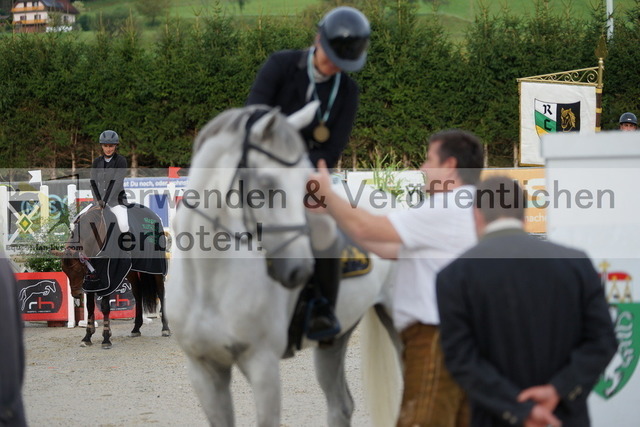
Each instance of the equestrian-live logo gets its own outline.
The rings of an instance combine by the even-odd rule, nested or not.
[[[640,314],[640,303],[632,302],[632,285],[631,276],[624,272],[607,272],[606,270],[601,272],[601,276],[608,300],[618,342],[618,350],[608,365],[599,381],[594,388],[594,392],[606,399],[610,399],[625,387],[634,373],[640,353],[640,338],[638,333]],[[608,267],[610,265],[605,261],[600,265]]]
[[[580,102],[564,104],[547,102],[535,99],[534,120],[537,133],[540,136],[550,133],[559,132],[572,132],[580,130]]]

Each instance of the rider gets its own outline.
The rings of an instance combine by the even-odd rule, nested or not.
[[[129,228],[127,208],[127,200],[124,188],[124,179],[127,173],[128,165],[126,158],[116,152],[119,142],[119,136],[114,130],[106,130],[100,134],[99,140],[103,154],[95,159],[92,164],[90,182],[94,199],[100,207],[104,207],[108,206],[115,216],[121,233],[129,232]]]
[[[619,123],[619,129],[623,131],[636,131],[638,128],[638,123],[636,115],[630,112],[625,112],[620,116]]]
[[[246,105],[262,104],[280,107],[282,112],[287,115],[299,110],[312,100],[319,100],[321,104],[314,121],[300,132],[308,146],[310,160],[316,166],[318,159],[324,159],[330,168],[334,167],[346,146],[353,126],[359,102],[359,88],[353,79],[345,73],[359,71],[365,64],[370,36],[370,25],[364,14],[358,10],[350,7],[337,7],[328,12],[320,22],[313,46],[304,50],[286,50],[273,53],[261,68],[252,87]],[[327,339],[339,332],[340,326],[334,314],[340,276],[340,244],[335,223],[325,215],[310,215],[312,244],[316,261],[315,272],[312,281],[318,288],[328,303],[315,312],[309,326],[308,337],[316,339]]]

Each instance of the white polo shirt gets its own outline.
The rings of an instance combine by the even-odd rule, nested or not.
[[[438,193],[425,199],[421,205],[404,211],[392,212],[388,217],[402,240],[402,246],[399,252],[396,279],[394,287],[394,323],[397,330],[401,331],[415,322],[437,326],[440,322],[436,296],[436,277],[438,272],[477,242],[473,216],[473,200],[475,192],[475,186],[464,185],[446,193]]]

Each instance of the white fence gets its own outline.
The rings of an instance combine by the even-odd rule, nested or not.
[[[65,242],[69,228],[69,223],[79,211],[93,201],[91,190],[82,188],[78,190],[78,184],[56,185],[57,189],[53,193],[49,184],[27,184],[21,183],[15,185],[0,185],[0,241],[7,255],[21,255],[34,248]],[[149,207],[161,218],[165,230],[170,232],[170,226],[175,214],[178,203],[183,193],[184,179],[173,180],[166,178],[127,178],[124,183],[129,203],[138,203]],[[79,186],[88,188],[88,184]]]

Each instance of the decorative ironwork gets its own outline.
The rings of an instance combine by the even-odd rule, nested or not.
[[[555,83],[570,84],[594,86],[601,86],[600,72],[601,66],[593,67],[556,73],[547,74],[527,77],[517,79],[518,82],[540,82]]]

